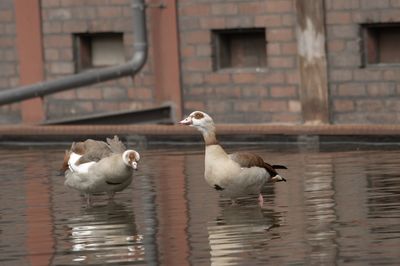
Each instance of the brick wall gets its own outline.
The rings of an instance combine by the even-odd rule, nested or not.
[[[330,89],[331,113],[333,123],[379,123],[388,124],[400,122],[400,87],[398,83],[400,79],[400,69],[396,66],[363,66],[362,55],[361,34],[360,25],[364,23],[383,23],[400,22],[400,1],[396,0],[326,0],[327,46],[328,53]]]
[[[18,85],[18,62],[15,39],[16,35],[15,18],[14,11],[13,0],[2,0],[0,3],[0,90],[4,90],[9,89]],[[0,106],[0,123],[11,123],[20,122],[21,118],[19,110],[19,104],[8,105]]]
[[[75,73],[73,46],[73,34],[81,33],[122,32],[125,51],[125,57],[128,61],[133,53],[132,38],[131,0],[42,0],[42,25],[46,81]],[[82,88],[63,92],[52,95],[46,97],[46,116],[50,119],[93,113],[131,109],[139,109],[148,107],[153,104],[152,90],[153,82],[151,67],[151,54],[144,68],[134,79],[127,77]]]
[[[208,0],[204,1],[188,0],[186,1],[178,1],[178,19],[179,23],[183,96],[184,102],[184,112],[189,113],[194,110],[204,110],[213,116],[216,121],[222,123],[262,123],[266,122],[301,123],[301,105],[299,100],[298,83],[299,79],[297,67],[297,48],[295,40],[295,19],[293,0],[243,1]],[[263,69],[255,69],[213,70],[212,56],[211,31],[218,29],[236,29],[239,28],[265,28],[267,45],[267,67]]]

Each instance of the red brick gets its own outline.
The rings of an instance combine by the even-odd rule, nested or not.
[[[203,110],[205,109],[205,105],[203,101],[197,101],[189,100],[184,102],[185,109],[194,110]]]
[[[265,8],[266,8],[266,12],[273,13],[282,13],[291,12],[293,9],[293,1],[287,0],[272,0],[264,2],[266,3]]]
[[[241,91],[239,87],[234,87],[230,86],[228,87],[216,87],[215,90],[215,94],[224,99],[229,98],[240,98],[241,96]]]
[[[60,33],[62,29],[62,23],[59,21],[53,21],[51,22],[44,22],[42,23],[42,27],[43,33]]]
[[[76,99],[76,90],[66,90],[68,91],[64,91],[56,93],[51,95],[51,98],[58,99],[66,99],[64,100],[71,99]]]
[[[59,50],[57,49],[46,49],[45,51],[44,49],[45,60],[48,61],[54,61],[59,60]]]
[[[292,98],[297,97],[297,90],[295,86],[272,86],[270,89],[270,93],[272,97],[277,98],[283,98],[290,97]]]
[[[360,69],[356,69],[355,71],[354,69],[353,76],[355,81],[380,81],[382,77],[382,71],[378,69],[376,70]]]
[[[203,29],[221,29],[225,28],[225,19],[222,17],[203,17],[205,18],[200,18],[200,27]]]
[[[214,15],[236,15],[238,12],[238,5],[235,3],[215,3],[211,5],[211,14]]]
[[[207,111],[211,113],[225,113],[232,110],[233,103],[230,101],[213,100],[209,100],[207,103]]]
[[[184,62],[184,66],[187,71],[211,71],[212,69],[211,63],[210,60],[190,60],[192,61]]]
[[[281,43],[281,47],[282,55],[297,55],[298,51],[297,48],[297,44],[293,42],[294,43]]]
[[[242,84],[251,83],[255,83],[257,80],[257,75],[253,73],[234,73],[236,74],[232,74],[232,78],[234,83]]]
[[[281,72],[270,72],[260,75],[260,81],[267,84],[279,84],[284,83],[284,74]]]
[[[291,84],[298,85],[300,82],[300,78],[299,73],[296,69],[296,71],[290,71],[292,72],[286,71],[285,75],[287,84]]]
[[[292,14],[285,14],[287,15],[282,15],[282,26],[294,26],[296,22],[295,22],[296,20],[294,15]]]
[[[350,24],[352,21],[352,17],[351,13],[347,12],[328,12],[326,16],[326,17],[327,24]]]
[[[389,0],[381,0],[377,1],[373,0],[360,0],[360,4],[362,9],[382,9],[389,8],[390,6]]]
[[[260,104],[259,100],[241,100],[243,101],[236,102],[233,106],[234,111],[243,112],[253,112],[258,110],[260,105]]]
[[[206,16],[210,14],[210,4],[206,3],[207,4],[196,4],[188,6],[181,7],[180,10],[180,15],[185,16],[200,16],[198,17]]]
[[[337,39],[327,42],[327,47],[329,52],[340,52],[344,50],[346,46],[344,40],[340,40]]]
[[[8,22],[12,21],[13,17],[13,12],[10,10],[0,10],[0,22]]]
[[[290,112],[300,113],[302,109],[301,102],[298,100],[290,100],[288,103],[288,107]]]
[[[184,45],[186,46],[182,47],[181,52],[182,56],[185,57],[193,57],[195,55],[196,49],[195,51],[195,46],[191,45]]]
[[[116,6],[99,6],[98,9],[98,15],[99,17],[108,18],[114,18],[122,16],[122,7]]]
[[[248,16],[230,16],[225,19],[226,27],[229,28],[245,28],[254,27],[254,21],[252,17]]]
[[[255,86],[257,87],[250,86],[252,87],[247,87],[241,88],[241,93],[242,97],[254,98],[255,97],[260,98],[269,96],[269,91],[267,87],[268,86]]]
[[[265,100],[261,102],[261,111],[268,112],[280,112],[287,111],[288,109],[287,101],[281,100]]]
[[[301,115],[296,113],[274,113],[272,116],[272,122],[279,123],[300,123],[302,119],[301,120]]]
[[[294,39],[294,33],[292,29],[288,28],[281,28],[279,29],[273,29],[267,30],[267,41],[289,41]]]
[[[63,74],[61,75],[68,74],[72,74],[74,71],[74,67],[72,63],[68,62],[54,62],[50,63],[50,69],[51,74]]]
[[[352,100],[344,100],[340,99],[338,100],[334,100],[333,103],[334,110],[338,112],[346,112],[353,111],[355,108],[354,101]]]
[[[72,40],[71,36],[67,35],[47,35],[45,36],[44,37],[44,46],[47,48],[68,47],[71,47],[72,45]]]
[[[124,99],[127,97],[127,93],[125,89],[124,88],[114,87],[106,87],[108,88],[103,88],[103,98],[106,99]]]
[[[328,2],[332,3],[331,4],[331,8],[335,10],[345,10],[358,9],[359,7],[359,0],[332,0]]]
[[[372,112],[380,112],[383,110],[384,106],[384,102],[381,100],[369,99],[365,99],[367,100],[356,100],[356,106],[357,110],[361,111]]]
[[[41,0],[41,7],[44,8],[52,7],[56,7],[60,6],[60,0]]]
[[[281,55],[281,44],[279,43],[268,43],[267,46],[267,56],[277,55]]]
[[[268,59],[268,66],[272,67],[273,68],[293,68],[295,64],[295,62],[293,57],[271,57],[269,58]]]
[[[238,3],[237,5],[239,10],[239,14],[242,15],[251,15],[253,16],[257,14],[264,14],[265,6],[264,2],[245,2],[241,3]]]
[[[185,33],[182,37],[186,43],[187,44],[210,43],[210,34],[208,31],[202,30],[198,30],[200,31],[193,31]]]
[[[211,73],[206,75],[205,76],[205,81],[210,84],[214,85],[221,84],[226,84],[232,81],[231,80],[230,74],[224,73]]]
[[[137,99],[144,100],[148,100],[152,98],[152,91],[148,88],[142,87],[144,88],[134,88],[128,89],[128,98],[130,99],[139,100]]]
[[[69,33],[80,32],[84,32],[88,31],[88,23],[84,21],[74,20],[71,20],[63,22],[62,27],[63,32]]]
[[[277,27],[282,26],[282,20],[280,15],[276,15],[275,14],[271,15],[259,15],[255,17],[255,26],[258,27],[268,27],[266,28]]]
[[[366,89],[364,84],[354,83],[346,83],[348,84],[343,84],[339,85],[338,90],[338,95],[341,96],[362,96],[366,95]]]
[[[385,83],[382,82],[378,83],[369,83],[367,86],[367,91],[369,95],[374,96],[389,96],[394,95],[396,91],[396,87],[395,83]]]
[[[80,89],[76,90],[77,98],[80,99],[93,99],[98,100],[102,99],[102,93],[101,89],[97,88],[82,88],[84,89]]]
[[[348,81],[352,80],[352,71],[347,70],[343,70],[339,69],[340,70],[334,69],[330,71],[330,75],[329,77],[331,81]]]
[[[196,48],[196,55],[200,57],[204,56],[209,57],[207,56],[211,56],[211,51],[212,53],[210,45],[197,45]]]
[[[186,84],[191,85],[202,84],[204,81],[203,74],[199,73],[189,73],[183,76],[183,82]]]

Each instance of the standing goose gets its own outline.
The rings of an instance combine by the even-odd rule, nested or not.
[[[65,174],[65,185],[78,190],[86,194],[87,198],[87,203],[90,204],[91,196],[94,193],[107,192],[110,198],[113,198],[114,194],[126,188],[132,181],[133,170],[137,170],[137,163],[140,159],[139,153],[134,150],[127,150],[124,144],[116,136],[112,139],[107,138],[107,142],[93,140],[89,139],[82,142],[72,143],[70,150],[66,150],[62,169]]]
[[[246,152],[239,152],[231,154],[227,154],[217,141],[214,123],[211,117],[206,113],[199,111],[195,111],[179,123],[183,125],[188,125],[196,128],[202,133],[205,143],[205,180],[209,185],[222,193],[222,195],[229,197],[234,204],[236,198],[250,194],[258,194],[259,205],[262,206],[264,201],[261,193],[261,189],[265,182],[278,182],[286,180],[277,173],[276,169],[288,169],[284,166],[280,165],[271,165],[267,163],[259,156],[255,154]]]

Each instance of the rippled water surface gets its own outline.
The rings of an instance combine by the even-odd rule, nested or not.
[[[139,149],[142,155],[139,169],[131,186],[116,196],[114,202],[109,202],[105,194],[95,197],[93,207],[87,207],[85,200],[78,192],[63,186],[64,177],[58,175],[58,169],[63,156],[64,147],[56,148],[37,147],[33,148],[0,148],[0,265],[223,265],[400,265],[400,150],[379,150],[328,152],[311,151],[294,148],[284,151],[274,148],[257,146],[252,148],[271,163],[288,165],[289,170],[280,172],[289,182],[264,186],[265,205],[261,209],[257,204],[257,198],[246,198],[234,206],[207,186],[203,178],[203,147],[192,148],[172,147],[161,149]],[[244,149],[238,146],[228,150]]]

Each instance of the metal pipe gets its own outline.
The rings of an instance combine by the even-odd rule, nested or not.
[[[146,20],[144,0],[132,0],[134,41],[133,46],[135,51],[132,59],[125,64],[106,68],[98,69],[58,79],[20,87],[0,92],[0,105],[9,104],[31,98],[40,97],[50,94],[66,90],[73,89],[84,86],[105,81],[135,74],[142,68],[146,61],[147,57],[147,43]]]

